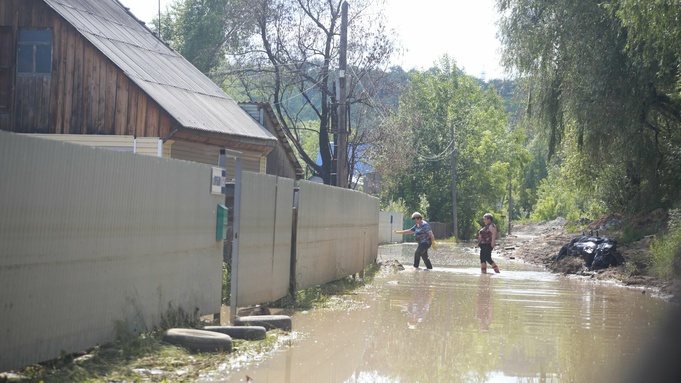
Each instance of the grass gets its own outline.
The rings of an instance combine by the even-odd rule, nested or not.
[[[631,254],[624,264],[624,271],[626,275],[631,276],[641,276],[646,275],[649,273],[651,262],[651,258],[645,254],[637,254],[639,253],[632,255]]]
[[[626,225],[622,227],[621,233],[618,237],[618,241],[622,243],[630,243],[638,241],[642,239],[646,236],[656,234],[659,230],[657,227],[641,229],[634,228]]]
[[[334,281],[296,292],[294,297],[289,295],[271,304],[271,306],[283,308],[289,311],[297,311],[313,309],[338,308],[338,297],[352,293],[357,289],[371,282],[379,268],[378,264],[374,263],[365,268],[363,279],[357,278],[350,276]]]
[[[656,238],[652,241],[650,248],[651,256],[651,263],[650,270],[652,274],[660,278],[669,279],[677,275],[681,266],[681,230],[677,229]]]
[[[571,221],[564,227],[564,231],[567,233],[580,233],[586,230],[588,225],[576,223]]]
[[[133,333],[125,323],[116,323],[116,341],[106,345],[98,346],[80,355],[64,354],[59,358],[48,362],[27,366],[10,377],[0,375],[0,382],[53,383],[70,382],[79,383],[144,382],[191,382],[200,378],[205,379],[215,372],[228,370],[235,361],[244,359],[251,360],[260,358],[278,348],[289,345],[294,341],[292,335],[279,330],[268,331],[266,339],[258,341],[233,340],[233,351],[229,353],[193,353],[183,348],[162,342],[163,333],[169,328],[179,327],[186,328],[201,328],[208,323],[200,322],[197,311],[189,313],[179,308],[168,307],[160,322],[159,327],[149,332],[138,334]],[[342,299],[343,295],[353,294],[372,280],[379,268],[378,264],[372,264],[365,269],[363,279],[349,277],[297,292],[294,298],[286,297],[269,306],[283,308],[288,312],[316,309],[347,309],[348,300]]]
[[[133,333],[124,322],[116,323],[116,341],[105,345],[95,347],[86,353],[78,355],[66,354],[55,360],[29,366],[18,372],[19,379],[4,379],[9,382],[40,382],[44,383],[73,382],[160,382],[178,381],[178,371],[187,371],[179,381],[198,377],[199,372],[220,362],[226,356],[219,354],[192,354],[184,349],[164,343],[161,339],[164,331],[172,327],[202,328],[196,310],[192,315],[179,308],[169,307],[161,319],[159,327],[149,332],[138,334]]]
[[[646,275],[666,280],[670,280],[681,275],[681,210],[677,209],[670,209],[666,230],[660,230],[660,226],[664,227],[665,225],[655,225],[641,229],[636,229],[626,225],[622,229],[619,241],[623,243],[632,243],[640,240],[647,236],[654,235],[648,252],[631,256],[625,265],[625,271],[630,275]]]

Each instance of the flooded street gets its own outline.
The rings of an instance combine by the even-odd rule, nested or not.
[[[669,307],[668,303],[637,290],[551,274],[537,267],[495,256],[502,273],[480,275],[478,256],[471,247],[442,247],[431,258],[435,267],[432,271],[412,268],[414,244],[380,246],[379,260],[398,260],[406,269],[397,273],[381,272],[367,288],[345,297],[346,310],[297,313],[293,316],[293,328],[297,338],[291,344],[262,361],[245,364],[212,382],[247,382],[247,375],[254,383],[277,382],[616,382],[637,362]]]

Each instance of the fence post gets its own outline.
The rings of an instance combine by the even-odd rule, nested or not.
[[[240,218],[241,188],[242,185],[241,152],[229,150],[224,150],[226,156],[235,157],[235,175],[234,198],[232,254],[232,258],[230,286],[230,314],[229,323],[234,324],[237,310],[238,278],[238,250],[239,246],[238,241]]]

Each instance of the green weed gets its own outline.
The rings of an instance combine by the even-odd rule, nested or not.
[[[567,233],[580,233],[587,229],[587,225],[577,224],[579,223],[570,222],[564,227],[564,231]]]
[[[681,212],[679,209],[669,210],[668,231],[653,240],[650,246],[651,258],[651,273],[656,276],[668,279],[679,273],[679,269],[681,269]]]
[[[626,275],[633,276],[638,276],[647,275],[650,268],[651,260],[646,254],[637,254],[630,255],[625,264],[624,263],[624,268]]]
[[[681,255],[681,231],[674,231],[652,241],[650,249],[652,258],[651,272],[656,276],[663,278],[670,278],[677,272],[680,265]]]
[[[641,229],[632,227],[625,224],[622,228],[621,233],[618,237],[618,242],[625,244],[634,242],[638,241],[642,239],[646,236],[651,235],[657,233],[658,228],[654,227]]]
[[[343,295],[363,286],[371,281],[379,269],[379,266],[375,263],[371,263],[364,271],[364,278],[361,279],[350,276],[322,285],[318,285],[304,290],[297,291],[293,297],[289,295],[273,303],[271,306],[284,308],[291,311],[302,310],[308,310],[314,308],[321,308],[328,307],[331,297],[335,295]]]

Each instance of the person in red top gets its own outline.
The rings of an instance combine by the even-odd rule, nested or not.
[[[480,249],[481,272],[486,273],[487,262],[490,264],[496,273],[501,273],[498,267],[491,257],[492,250],[495,246],[495,242],[497,234],[496,226],[493,222],[493,215],[487,212],[483,217],[484,225],[478,233],[478,240],[477,244]]]

